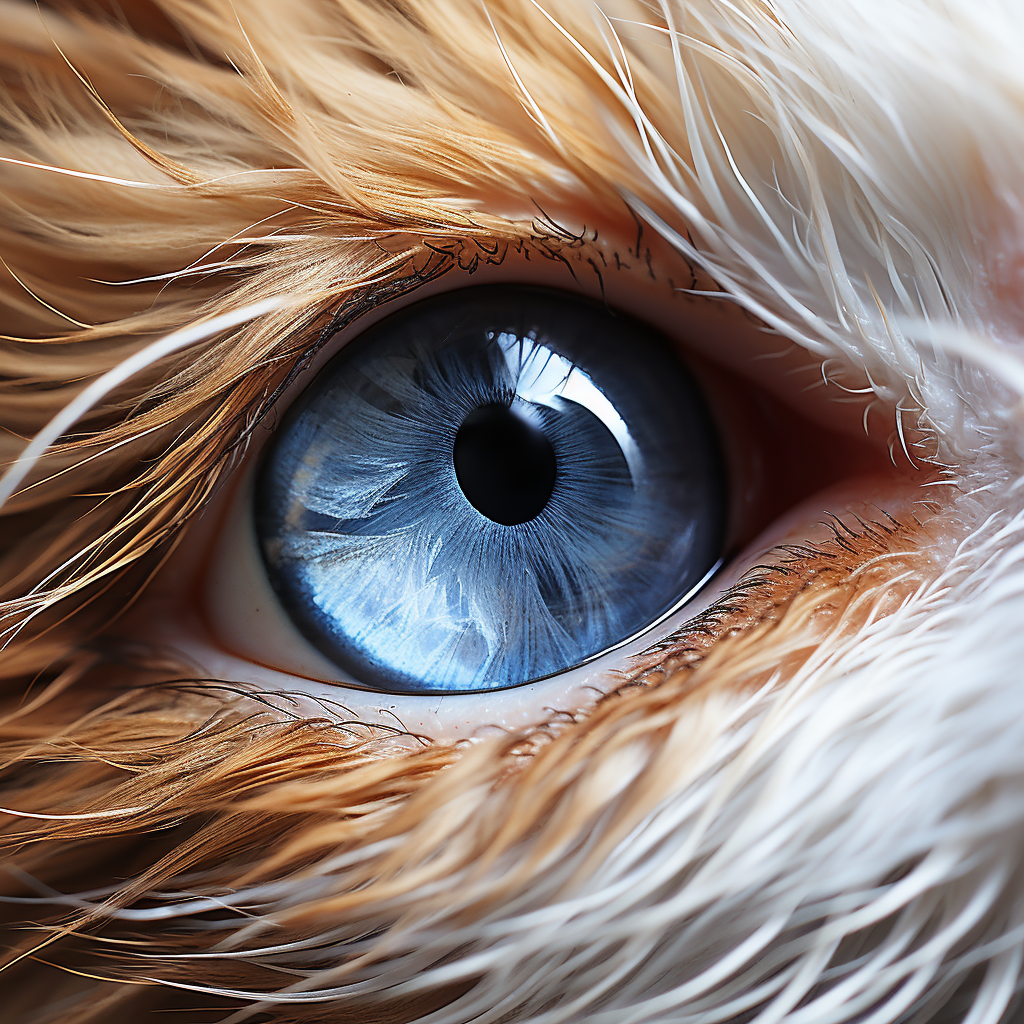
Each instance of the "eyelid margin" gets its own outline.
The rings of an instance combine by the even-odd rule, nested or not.
[[[524,684],[511,691],[489,691],[487,722],[500,728],[515,728],[538,719],[558,705],[572,711],[591,703],[597,696],[624,681],[621,658],[641,653],[650,645],[651,635],[645,631],[642,642],[626,652],[616,650],[596,662],[568,672],[575,674],[572,681],[559,676],[553,681]],[[334,666],[318,655],[314,662],[307,657],[297,676],[306,678],[325,698],[348,701],[354,694],[356,704],[370,694],[373,699],[361,709],[366,715],[400,712],[414,729],[451,736],[465,735],[473,730],[472,716],[457,709],[449,715],[449,708],[459,703],[444,695],[394,697],[376,691],[356,690],[347,687]],[[444,278],[416,288],[409,287],[400,298],[387,302],[323,341],[308,365],[292,381],[284,398],[293,399],[303,392],[305,384],[348,339],[401,306],[419,300],[425,293],[446,290],[452,279],[447,275],[438,275]],[[173,643],[183,650],[192,650],[206,671],[227,677],[239,674],[239,663],[233,657],[211,638],[208,630],[193,619],[193,640],[177,633]],[[261,685],[279,689],[297,683],[296,675],[283,674],[266,661],[249,662],[244,678],[260,676]],[[251,463],[246,474],[225,483],[236,499],[246,482],[250,487],[258,450],[250,452]],[[705,593],[686,613],[687,619],[720,594]],[[200,604],[206,599],[193,588],[193,604]],[[497,702],[499,695],[516,693],[513,699]],[[260,428],[264,439],[269,435],[270,422]],[[480,277],[468,280],[460,277],[460,284],[475,283]],[[196,634],[207,638],[195,643]],[[345,694],[339,694],[339,685],[345,687]],[[698,374],[704,388],[707,380]],[[553,264],[547,263],[543,269],[550,270]],[[255,565],[260,565],[257,551]]]

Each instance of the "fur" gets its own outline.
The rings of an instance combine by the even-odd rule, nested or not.
[[[132,0],[124,3],[0,1],[0,273],[4,518],[1,587],[6,1020],[42,1022],[189,1020],[516,1022],[816,1024],[940,1020],[995,1024],[1013,1007],[1024,970],[1024,634],[1022,266],[1024,15],[1013,1],[620,0],[395,0]],[[924,467],[917,514],[835,519],[832,539],[782,549],[714,606],[636,664],[632,676],[594,704],[476,744],[435,742],[246,685],[197,679],[176,653],[135,642],[116,626],[244,457],[252,433],[329,337],[382,301],[514,256],[599,272],[606,237],[639,266],[661,245],[695,303],[732,302],[758,321],[767,355],[786,343],[869,422],[885,422],[894,456]]]

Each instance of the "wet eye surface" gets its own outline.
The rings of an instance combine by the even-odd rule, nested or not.
[[[466,692],[511,687],[560,672],[627,640],[671,610],[720,559],[727,513],[725,467],[711,416],[694,379],[671,347],[653,329],[584,298],[544,288],[490,285],[421,300],[371,327],[329,362],[289,411],[266,455],[253,496],[257,538],[270,582],[289,618],[312,645],[364,685],[392,692]]]

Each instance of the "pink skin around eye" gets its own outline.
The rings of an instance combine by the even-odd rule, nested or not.
[[[864,436],[862,407],[812,402],[815,422],[795,413],[780,399],[798,383],[805,389],[809,372],[795,373],[780,360],[757,360],[749,351],[758,342],[764,350],[766,337],[733,306],[675,298],[662,281],[629,273],[623,277],[604,275],[609,302],[626,295],[620,305],[678,339],[683,321],[689,358],[718,420],[730,472],[731,508],[727,565],[696,597],[659,625],[621,647],[555,677],[502,691],[454,695],[395,695],[359,688],[303,638],[281,609],[264,574],[248,511],[256,456],[269,431],[261,428],[247,465],[222,487],[220,494],[189,531],[173,559],[152,584],[136,611],[116,631],[167,646],[182,655],[197,677],[223,679],[289,695],[284,701],[312,714],[327,713],[398,728],[437,739],[456,740],[531,725],[555,711],[578,711],[621,681],[633,658],[705,608],[776,543],[825,541],[831,534],[823,522],[826,512],[872,520],[886,513],[902,520],[913,516],[923,474],[893,467],[882,439]],[[488,275],[507,280],[541,280],[536,267],[520,262]],[[540,266],[544,283],[552,284],[552,266]],[[719,365],[729,351],[738,352],[728,370]],[[448,289],[470,282],[447,281]],[[783,348],[769,337],[771,351]]]

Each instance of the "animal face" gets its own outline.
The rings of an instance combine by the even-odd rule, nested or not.
[[[0,0],[0,301],[3,307],[2,741],[6,1021],[179,1021],[684,1022],[1000,1021],[1014,1007],[1024,955],[1024,738],[1021,454],[1022,14],[1012,2],[724,2],[224,0]]]

